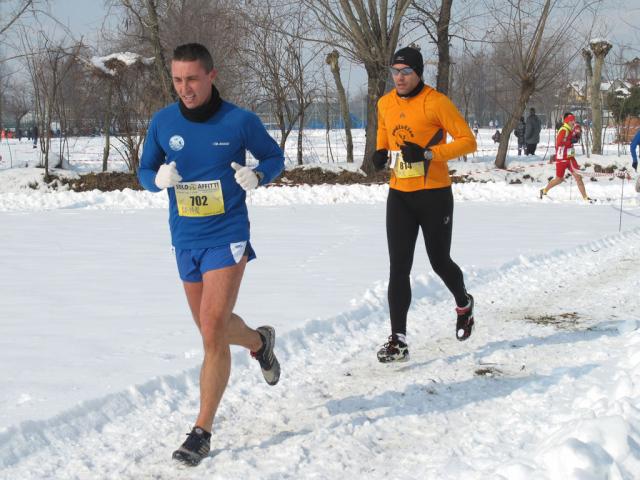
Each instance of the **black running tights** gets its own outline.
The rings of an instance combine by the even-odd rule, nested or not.
[[[450,256],[451,239],[452,235],[453,195],[450,187],[438,189],[429,189],[412,192],[406,192],[390,189],[387,201],[386,224],[390,266],[390,275],[388,293],[392,333],[406,334],[407,315],[411,301],[410,275],[419,228],[422,230],[428,257],[433,269],[454,296],[458,306],[464,306],[468,303],[462,271]]]

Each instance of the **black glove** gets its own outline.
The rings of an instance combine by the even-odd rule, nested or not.
[[[637,161],[633,161],[632,164],[632,168],[636,171],[637,171],[637,167],[638,163]]]
[[[387,164],[388,160],[388,150],[384,149],[376,150],[372,156],[372,160],[374,167],[377,171],[384,169]]]
[[[419,145],[414,143],[405,141],[404,144],[400,146],[404,162],[408,163],[429,162],[433,156],[430,150]]]

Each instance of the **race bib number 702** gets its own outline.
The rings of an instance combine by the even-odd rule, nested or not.
[[[217,215],[224,213],[224,202],[220,180],[212,181],[190,182],[182,182],[175,185],[175,191],[179,216],[194,217],[201,217]]]

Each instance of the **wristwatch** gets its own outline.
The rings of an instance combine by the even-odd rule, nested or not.
[[[425,149],[424,153],[423,157],[424,155],[425,160],[429,161],[433,158],[433,154],[432,151],[427,148],[428,149]]]

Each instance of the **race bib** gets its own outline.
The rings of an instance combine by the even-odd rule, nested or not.
[[[175,192],[179,215],[187,217],[203,217],[217,215],[225,213],[220,179],[215,181],[191,182],[182,182],[175,185]]]
[[[407,178],[420,177],[425,175],[425,161],[410,163],[404,162],[401,151],[391,151],[391,161],[390,166],[393,170],[396,177],[399,178]]]

